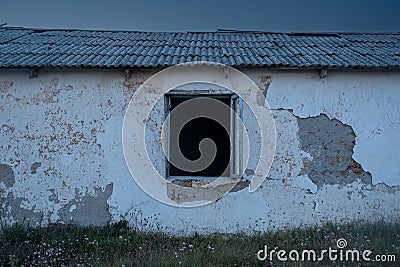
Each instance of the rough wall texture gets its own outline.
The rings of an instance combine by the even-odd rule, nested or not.
[[[301,149],[307,152],[312,156],[312,160],[303,162],[303,172],[311,179],[313,183],[320,187],[326,184],[333,184],[346,185],[358,180],[366,184],[371,184],[371,174],[364,171],[359,163],[352,158],[353,154],[353,150],[355,143],[355,133],[349,125],[345,125],[336,119],[330,119],[325,115],[318,115],[320,116],[304,119],[298,119],[298,125],[299,127],[298,134],[301,141]]]
[[[216,203],[197,208],[186,209],[167,206],[152,199],[139,188],[131,177],[124,160],[121,141],[122,122],[125,109],[136,88],[155,72],[151,71],[138,71],[126,82],[122,71],[83,70],[79,71],[41,71],[36,79],[29,79],[27,70],[1,70],[0,75],[0,195],[1,218],[6,223],[27,221],[33,225],[59,222],[86,225],[101,225],[127,218],[135,224],[138,211],[143,217],[155,219],[168,232],[230,232],[240,230],[267,230],[293,226],[319,224],[329,220],[346,221],[357,219],[375,220],[383,218],[388,220],[400,218],[400,163],[400,141],[397,134],[400,129],[400,72],[329,71],[327,78],[320,79],[317,72],[259,70],[243,70],[257,83],[269,83],[263,88],[273,112],[277,129],[277,151],[269,176],[261,188],[253,193],[248,192],[245,181]],[[244,119],[252,127],[251,116],[244,111]],[[153,132],[160,131],[155,122]],[[251,167],[245,175],[251,175]]]

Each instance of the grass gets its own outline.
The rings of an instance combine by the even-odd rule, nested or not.
[[[0,266],[154,266],[322,266],[400,266],[400,223],[387,223],[383,222],[371,223],[355,222],[341,225],[329,223],[319,227],[301,228],[269,233],[256,233],[249,235],[240,233],[231,235],[215,234],[208,235],[174,236],[161,232],[145,232],[126,227],[124,223],[102,228],[94,227],[83,228],[71,225],[54,225],[44,228],[34,228],[17,225],[8,228],[4,228],[0,234]],[[290,260],[286,262],[280,261],[274,256],[273,260],[259,261],[256,255],[259,250],[268,244],[268,250],[277,250],[284,249],[288,252],[292,250],[314,249],[318,252],[329,247],[337,249],[336,243],[339,238],[345,238],[347,242],[347,249],[370,250],[374,253],[372,257],[377,254],[394,254],[398,262],[379,263],[362,261],[356,262],[333,262],[326,258],[323,262],[302,261],[296,262]]]

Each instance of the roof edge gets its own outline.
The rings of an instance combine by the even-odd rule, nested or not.
[[[247,30],[225,29],[217,29],[214,31],[190,31],[192,30],[184,31],[154,31],[132,30],[105,29],[90,29],[68,28],[58,28],[34,27],[14,26],[10,26],[6,23],[0,24],[0,30],[4,29],[13,30],[30,30],[35,32],[54,31],[70,31],[99,32],[112,32],[135,33],[204,33],[213,33],[228,34],[232,33],[253,34],[285,34],[291,36],[327,36],[332,35],[332,36],[344,34],[343,35],[353,34],[358,35],[393,35],[400,34],[400,32],[372,32],[348,31],[350,32],[342,31],[312,31],[308,32],[302,31],[269,31]]]

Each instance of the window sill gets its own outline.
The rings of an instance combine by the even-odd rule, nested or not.
[[[204,188],[217,187],[222,185],[235,184],[238,182],[239,178],[235,177],[221,177],[199,176],[170,176],[166,178],[166,180],[178,185],[185,187],[200,188]]]

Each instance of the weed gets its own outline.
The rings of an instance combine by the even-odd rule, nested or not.
[[[397,266],[400,258],[400,223],[393,223],[379,222],[374,223],[356,222],[345,224],[338,224],[328,223],[320,227],[301,228],[265,233],[256,232],[252,235],[240,233],[226,235],[222,234],[201,235],[196,233],[190,236],[173,236],[161,231],[143,231],[136,228],[129,228],[127,223],[123,221],[114,225],[105,227],[88,227],[84,228],[72,225],[50,225],[45,228],[34,228],[27,226],[17,225],[4,229],[0,234],[0,266],[149,266],[288,266],[314,266],[316,262],[285,262],[279,261],[275,258],[271,261],[258,261],[256,253],[266,245],[271,249],[288,251],[293,250],[313,249],[319,251],[328,247],[336,247],[336,243],[339,238],[345,238],[350,249],[356,248],[361,251],[368,249],[377,254],[392,254],[396,256],[397,262],[390,262],[383,266]],[[346,262],[345,266],[381,266],[381,264],[360,262]],[[341,265],[341,263],[326,260],[315,265]]]

